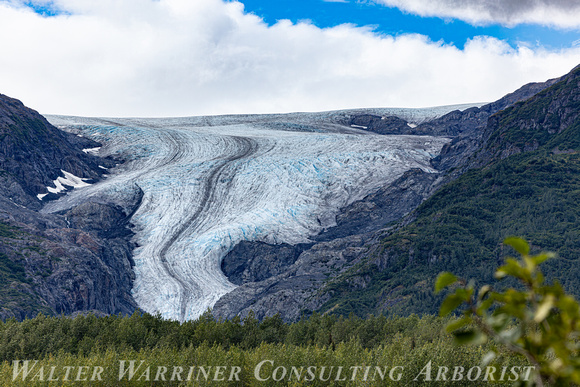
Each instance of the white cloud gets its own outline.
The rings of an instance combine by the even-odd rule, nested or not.
[[[573,0],[373,0],[379,3],[398,8],[404,11],[423,16],[430,16],[459,19],[475,25],[498,24],[513,26],[524,23],[528,23],[561,28],[580,28],[580,2]]]
[[[580,62],[580,47],[559,51],[526,48],[512,49],[505,43],[492,38],[481,37],[468,42],[463,50],[429,40],[421,35],[381,36],[368,29],[345,25],[323,30],[307,23],[296,24],[284,20],[269,28],[258,16],[244,14],[241,3],[215,0],[55,0],[55,6],[71,14],[45,19],[27,9],[0,2],[0,92],[22,100],[26,104],[42,112],[95,116],[159,116],[310,111],[360,107],[417,107],[494,100],[530,81],[541,81],[564,74]]]

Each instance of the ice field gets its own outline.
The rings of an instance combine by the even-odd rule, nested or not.
[[[95,184],[76,188],[58,201],[48,203],[42,211],[49,212],[59,211],[88,200],[112,202],[122,205],[140,189],[143,193],[142,201],[132,218],[137,246],[134,252],[135,272],[133,295],[141,308],[151,313],[160,312],[163,317],[182,321],[195,318],[214,305],[221,296],[235,288],[222,273],[220,267],[222,258],[241,240],[294,243],[307,242],[310,237],[333,225],[340,209],[398,178],[408,169],[417,168],[434,173],[429,162],[449,139],[429,136],[383,136],[331,123],[327,118],[340,112],[285,115],[201,117],[162,119],[98,119],[57,116],[48,116],[49,121],[60,128],[102,143],[103,147],[86,150],[100,156],[119,155],[128,161],[107,171],[107,178]],[[435,112],[406,111],[407,119],[415,118],[414,124],[450,109]]]

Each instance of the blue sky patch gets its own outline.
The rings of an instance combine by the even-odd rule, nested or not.
[[[43,4],[36,3],[32,1],[28,1],[24,3],[25,6],[30,8],[36,13],[44,17],[51,17],[68,14],[68,13],[61,10],[56,7],[52,2]]]
[[[467,40],[479,36],[491,36],[507,42],[514,48],[520,45],[535,47],[541,46],[548,49],[561,49],[571,47],[579,44],[580,36],[577,31],[567,30],[559,30],[541,26],[524,24],[511,28],[499,25],[481,26],[474,26],[459,20],[446,20],[435,17],[422,17],[410,14],[369,1],[358,1],[354,2],[321,0],[238,0],[245,5],[245,11],[261,17],[267,24],[272,25],[282,19],[288,19],[295,23],[301,21],[308,21],[317,26],[323,28],[349,23],[360,26],[374,26],[376,33],[398,36],[403,34],[416,33],[428,36],[433,41],[442,41],[462,49]]]

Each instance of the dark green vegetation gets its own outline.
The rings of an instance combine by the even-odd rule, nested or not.
[[[25,269],[22,264],[13,262],[4,254],[0,252],[0,297],[2,300],[2,308],[19,307],[30,307],[31,302],[35,307],[39,306],[34,302],[35,300],[26,293],[22,293],[17,289],[30,281],[26,278]]]
[[[0,324],[0,361],[10,361],[14,359],[43,358],[51,354],[66,353],[73,355],[84,355],[109,349],[119,351],[128,349],[137,351],[159,347],[181,350],[202,345],[217,346],[226,349],[235,346],[244,349],[253,349],[262,343],[304,346],[333,346],[355,340],[362,348],[374,348],[390,342],[396,334],[413,339],[418,343],[430,342],[447,338],[444,332],[445,320],[430,316],[420,318],[415,315],[403,318],[371,317],[364,319],[353,316],[347,318],[330,315],[323,316],[316,314],[292,324],[284,323],[278,315],[259,321],[251,315],[242,320],[238,318],[219,322],[209,313],[202,315],[198,320],[181,323],[148,314],[135,313],[131,316],[116,315],[100,317],[90,314],[72,318],[47,316],[40,314],[36,317],[19,322],[12,318]]]
[[[0,385],[45,385],[51,367],[56,367],[60,381],[50,385],[62,384],[62,366],[99,366],[104,368],[102,382],[74,382],[73,385],[218,385],[253,386],[307,385],[318,386],[336,385],[336,382],[319,380],[321,367],[326,367],[326,376],[332,366],[334,374],[339,366],[348,371],[351,367],[373,367],[365,383],[363,370],[353,381],[350,376],[337,385],[357,386],[364,385],[425,385],[424,375],[413,381],[430,360],[434,366],[433,379],[439,366],[472,368],[479,365],[482,354],[489,350],[486,346],[459,348],[454,345],[452,336],[446,333],[444,327],[449,320],[430,316],[420,318],[416,316],[387,318],[383,316],[364,319],[353,316],[348,318],[316,315],[293,324],[286,324],[278,317],[267,318],[260,322],[251,316],[243,320],[217,321],[207,313],[198,320],[182,324],[146,314],[142,315],[135,314],[129,317],[111,316],[97,318],[93,315],[65,318],[39,316],[18,323],[14,318],[0,324]],[[152,383],[158,366],[173,367],[196,367],[237,366],[241,368],[239,381],[207,382],[202,378],[188,382],[169,381]],[[257,364],[265,360],[272,360],[276,366],[293,367],[318,367],[316,380],[306,381],[289,380],[258,382],[254,373]],[[40,359],[35,370],[24,380],[13,381],[13,360]],[[145,361],[145,365],[130,382],[125,378],[119,383],[119,364],[121,360]],[[502,367],[527,366],[525,361],[506,353],[500,355],[499,363]],[[388,370],[397,366],[402,367],[401,382],[391,381],[388,376]],[[35,384],[32,380],[41,365],[45,367],[44,382]],[[469,385],[473,382],[449,380],[436,385]],[[375,366],[387,370],[384,381],[375,374]],[[267,364],[261,377],[272,375],[273,366]],[[139,380],[148,365],[152,369],[149,381],[145,376]],[[510,385],[506,380],[499,385]]]
[[[44,306],[36,293],[30,289],[33,282],[33,276],[26,274],[25,262],[31,255],[38,256],[44,253],[38,245],[39,238],[32,235],[16,227],[0,222],[0,315],[7,313],[12,310],[24,310],[30,313],[41,311],[47,312],[50,310]],[[31,273],[37,275],[41,275],[49,272],[49,266],[44,265],[36,268],[37,272]]]
[[[432,294],[431,283],[440,271],[451,271],[464,278],[471,278],[488,283],[493,282],[493,270],[506,254],[500,242],[509,235],[521,235],[534,245],[557,252],[559,257],[546,264],[544,271],[549,279],[558,278],[566,290],[577,296],[580,291],[580,68],[577,68],[560,82],[524,102],[507,109],[490,118],[481,150],[470,159],[471,169],[453,182],[445,186],[420,206],[411,216],[415,221],[382,238],[378,246],[365,261],[328,285],[326,290],[333,296],[322,309],[344,314],[354,312],[360,314],[383,312],[394,314],[423,313],[435,314],[443,297]]]
[[[445,316],[452,312],[459,306],[463,307],[463,317],[448,325],[447,330],[453,333],[458,343],[465,344],[482,344],[491,339],[514,353],[519,354],[529,360],[535,367],[530,378],[538,386],[548,385],[557,386],[577,385],[580,381],[580,306],[574,298],[566,293],[557,282],[551,285],[546,285],[544,276],[537,266],[554,257],[554,253],[543,252],[536,255],[531,255],[529,245],[526,241],[516,237],[510,237],[503,242],[513,248],[521,255],[520,259],[507,258],[505,264],[496,270],[494,276],[498,279],[512,278],[520,284],[521,291],[513,288],[498,292],[487,284],[476,290],[473,284],[448,272],[444,272],[439,275],[435,284],[436,293],[449,286],[455,287],[454,292],[447,297],[441,305],[440,315]],[[497,354],[493,349],[484,356],[485,362],[492,362]]]

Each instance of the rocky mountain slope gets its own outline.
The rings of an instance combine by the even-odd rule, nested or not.
[[[321,242],[300,250],[300,254],[284,272],[280,270],[269,278],[259,281],[249,280],[221,299],[213,308],[216,315],[227,318],[253,310],[260,317],[280,313],[286,320],[295,320],[303,313],[319,310],[343,313],[355,312],[361,314],[394,311],[405,313],[427,310],[423,307],[408,306],[416,299],[410,296],[402,304],[399,293],[403,289],[409,294],[417,293],[422,303],[434,305],[429,281],[438,273],[431,270],[428,275],[420,275],[418,267],[414,287],[388,284],[372,279],[386,272],[396,277],[398,271],[391,268],[382,251],[386,235],[393,233],[393,227],[401,227],[395,223],[413,210],[440,188],[460,177],[467,170],[490,162],[495,156],[483,161],[481,149],[486,147],[497,122],[494,114],[557,83],[559,78],[542,83],[529,84],[493,103],[460,111],[453,111],[441,117],[416,126],[407,124],[396,117],[384,117],[369,115],[354,115],[345,123],[383,134],[434,134],[450,136],[452,140],[431,163],[442,174],[427,174],[419,170],[409,171],[393,183],[343,209],[337,219],[337,227],[326,230],[313,239]],[[224,259],[223,268],[232,261],[239,262],[247,255],[248,245],[234,248]],[[248,266],[238,268],[248,278],[253,278],[251,271],[253,262],[260,258],[249,259]],[[275,246],[257,246],[275,257]],[[402,225],[412,223],[417,213],[403,221]],[[491,242],[495,245],[505,237],[499,235]],[[409,259],[412,263],[415,250],[411,249]],[[439,237],[443,242],[453,234]],[[415,266],[409,265],[405,269],[413,272]],[[362,292],[360,298],[352,295],[358,291]],[[561,82],[569,82],[572,73]],[[436,308],[432,307],[426,311],[436,313]],[[437,230],[428,230],[438,236]],[[254,257],[259,257],[262,253],[255,253]],[[437,268],[443,271],[444,265]],[[400,241],[403,246],[405,238]]]
[[[493,281],[492,272],[507,254],[500,242],[508,235],[525,236],[533,245],[559,252],[559,258],[546,262],[544,271],[549,279],[558,279],[572,294],[578,294],[580,273],[579,205],[577,194],[580,188],[580,66],[565,77],[526,101],[520,102],[490,117],[483,133],[481,146],[466,162],[463,175],[441,189],[422,204],[402,227],[377,237],[351,269],[325,283],[324,288],[314,293],[310,302],[316,305],[314,309],[348,313],[352,311],[363,314],[371,312],[400,313],[422,312],[436,313],[439,299],[431,293],[433,278],[441,271],[452,271],[460,275],[489,283]]]
[[[32,209],[38,209],[42,206],[36,195],[49,194],[42,199],[54,199],[59,196],[55,193],[50,193],[46,187],[56,188],[54,181],[60,178],[64,180],[66,176],[63,171],[76,176],[82,176],[87,183],[98,180],[103,173],[103,169],[98,168],[99,159],[81,150],[98,147],[99,144],[86,138],[70,135],[57,129],[48,123],[45,118],[33,110],[27,108],[19,101],[0,94],[0,168],[4,173],[2,187],[15,192],[4,192],[5,196],[9,197],[16,203]],[[110,161],[103,161],[104,164],[110,165]]]
[[[56,199],[73,190],[75,183],[91,184],[100,180],[106,167],[115,165],[115,160],[96,157],[82,150],[101,146],[94,141],[63,132],[49,124],[44,118],[15,99],[0,94],[0,318],[33,316],[40,312],[51,314],[68,314],[79,311],[96,310],[106,313],[130,313],[137,307],[130,294],[133,275],[131,267],[133,246],[130,241],[131,234],[127,227],[130,214],[114,204],[86,202],[64,213],[47,215],[38,213],[44,202]],[[71,174],[80,179],[70,179]],[[135,205],[141,200],[137,195]]]
[[[196,318],[214,305],[219,298],[236,287],[236,279],[229,280],[219,268],[223,256],[241,241],[288,246],[309,243],[321,231],[332,226],[340,209],[359,200],[414,168],[433,174],[429,161],[449,139],[430,136],[382,136],[333,123],[330,118],[338,114],[330,113],[235,117],[213,117],[206,120],[190,119],[97,119],[66,117],[50,117],[54,122],[84,136],[103,142],[102,154],[122,154],[128,161],[115,169],[105,181],[79,190],[46,205],[42,212],[52,213],[64,211],[90,198],[121,203],[128,188],[138,186],[144,191],[143,201],[132,218],[138,248],[134,251],[135,275],[133,294],[139,306],[148,312],[161,314],[166,318],[185,320]],[[273,259],[271,267],[265,268],[266,256],[256,257],[255,266],[263,270],[252,278],[260,279],[283,268],[284,262]],[[288,262],[295,258],[297,253],[289,251]]]
[[[280,115],[203,117],[164,119],[96,119],[52,116],[49,120],[66,131],[56,129],[37,113],[6,97],[0,97],[0,188],[0,318],[29,316],[41,311],[52,314],[67,314],[93,310],[102,313],[130,313],[138,308],[170,318],[182,320],[194,318],[212,305],[215,316],[229,318],[254,311],[259,318],[279,313],[288,321],[317,310],[348,314],[433,312],[437,301],[431,292],[431,278],[443,269],[486,279],[503,253],[499,243],[507,231],[531,237],[533,243],[543,243],[550,238],[568,254],[577,250],[575,201],[576,183],[577,69],[566,77],[541,84],[530,84],[492,104],[435,109],[376,109]],[[552,276],[560,270],[574,271],[573,265],[562,259],[553,265]],[[544,226],[535,221],[516,222],[532,214],[545,220]]]

